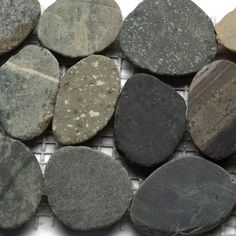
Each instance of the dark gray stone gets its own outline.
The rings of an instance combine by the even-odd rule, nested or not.
[[[189,0],[145,0],[125,19],[120,36],[120,42],[122,50],[131,61],[138,66],[158,74],[176,76],[189,74],[198,71],[205,65],[212,61],[217,51],[217,44],[213,24],[210,19],[199,7]]]
[[[5,131],[2,126],[0,122],[0,137],[1,135],[4,136],[5,135]]]
[[[56,97],[58,91],[60,71],[58,62],[52,54],[48,50],[35,46],[27,46],[7,61],[0,69],[0,120],[6,132],[14,138],[24,140],[29,140],[41,134],[48,126],[52,119]]]
[[[153,76],[146,74],[138,74],[127,81],[122,91],[118,101],[115,116],[114,133],[116,148],[131,162],[140,165],[148,167],[160,164],[166,161],[175,150],[181,139],[185,130],[186,116],[186,106],[182,97],[176,93],[174,89]]]
[[[31,219],[31,218],[35,213],[38,206],[40,202],[43,191],[43,178],[41,170],[37,161],[33,154],[25,145],[18,141],[5,137],[0,137],[0,228],[7,229],[11,229],[18,228]]]
[[[40,16],[40,3],[36,0],[19,0],[15,1],[9,0],[0,0],[0,20],[1,24],[0,31],[0,55],[9,51],[13,49],[23,42],[35,27],[37,23]]]
[[[236,188],[235,184],[228,173],[219,166],[199,157],[185,157],[170,162],[161,167],[152,174],[142,185],[136,194],[132,203],[131,210],[131,218],[136,228],[146,235],[154,236],[191,235],[196,235],[203,234],[224,222],[230,214],[234,207],[236,202]]]
[[[116,38],[120,30],[122,22],[122,17],[120,9],[116,2],[113,0],[91,0],[87,1],[81,0],[58,0],[47,9],[40,19],[38,30],[38,36],[41,42],[48,48],[64,56],[74,58],[87,56],[97,52],[101,51],[110,45]]]
[[[226,60],[219,60],[203,68],[195,77],[191,85],[189,93],[189,107],[188,111],[189,129],[194,142],[199,149],[205,154],[210,157],[217,160],[221,160],[230,156],[236,152],[236,76],[236,64]]]
[[[53,134],[58,141],[63,144],[78,144],[91,138],[95,135],[107,125],[114,112],[115,106],[120,90],[120,82],[118,70],[112,60],[106,57],[98,55],[92,55],[82,60],[68,70],[62,81],[57,99],[53,123]]]
[[[54,213],[61,222],[71,229],[76,230],[84,231],[104,228],[116,222],[122,217],[129,206],[132,197],[132,193],[130,185],[130,181],[128,175],[121,165],[108,156],[102,153],[86,147],[65,147],[55,152],[47,164],[45,172],[45,185],[49,203]]]

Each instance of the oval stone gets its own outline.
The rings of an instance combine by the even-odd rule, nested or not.
[[[196,5],[192,1],[188,0],[169,1],[165,0],[150,0],[141,2],[138,6],[124,21],[120,36],[120,44],[123,51],[128,58],[136,65],[157,74],[175,76],[185,75],[199,71],[205,65],[211,62],[215,56],[217,51],[217,44],[213,24],[208,16]]]
[[[0,20],[1,24],[0,31],[0,55],[1,55],[13,49],[23,42],[35,27],[37,23],[41,13],[39,1],[35,0],[19,0],[15,1],[9,0],[0,0]]]
[[[43,191],[43,178],[41,170],[37,161],[35,157],[31,151],[22,143],[9,138],[0,136],[0,228],[7,229],[11,229],[18,228],[31,219],[31,218],[35,213],[38,206],[40,202]]]
[[[189,130],[195,144],[203,153],[212,158],[219,160],[221,160],[233,154],[236,150],[236,74],[236,64],[226,60],[219,60],[203,68],[195,77],[191,85],[189,93],[189,107],[188,112],[189,126]]]
[[[142,185],[136,194],[132,203],[131,210],[131,218],[135,226],[146,235],[170,236],[173,235],[196,235],[203,234],[224,222],[230,214],[234,207],[236,202],[236,188],[235,184],[228,173],[219,166],[203,158],[197,157],[185,157],[169,162],[155,171]]]
[[[81,0],[58,0],[47,9],[40,19],[38,30],[38,36],[40,41],[48,48],[64,56],[73,58],[80,57],[84,57],[103,50],[111,44],[115,40],[119,33],[122,22],[122,17],[120,8],[114,0],[91,0],[87,1]]]
[[[58,62],[52,54],[48,50],[35,46],[27,46],[20,51],[20,52],[9,59],[0,69],[0,120],[6,132],[14,138],[24,140],[29,140],[41,134],[48,126],[52,119],[56,97],[58,91],[60,71]]]
[[[93,55],[82,60],[68,70],[62,81],[57,99],[53,123],[53,134],[58,141],[63,144],[78,144],[91,138],[95,135],[107,125],[114,112],[115,106],[120,90],[120,83],[119,74],[116,66],[111,59],[103,56]]]
[[[114,133],[116,147],[130,162],[147,167],[158,165],[166,161],[174,151],[181,140],[182,137],[185,130],[186,118],[186,106],[183,98],[175,92],[175,90],[155,77],[147,74],[137,74],[128,80],[122,91],[117,104],[115,116]]]
[[[109,226],[116,222],[122,217],[129,206],[132,197],[132,193],[130,185],[130,181],[127,173],[120,164],[113,160],[108,156],[102,153],[86,147],[65,147],[55,152],[47,164],[45,172],[45,185],[49,203],[54,213],[60,221],[68,227],[77,230],[83,231],[99,229]]]

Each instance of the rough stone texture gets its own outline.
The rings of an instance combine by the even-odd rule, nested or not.
[[[53,131],[54,135],[59,142],[63,144],[78,144],[91,138],[106,126],[114,112],[115,106],[120,90],[120,83],[119,74],[115,65],[112,60],[106,57],[97,55],[93,55],[82,60],[68,70],[62,81],[57,99],[53,123]]]
[[[114,129],[115,143],[118,150],[130,161],[137,164],[148,167],[160,164],[166,161],[173,152],[179,143],[185,130],[186,116],[186,106],[184,101],[181,96],[176,93],[173,88],[150,75],[144,74],[138,74],[128,80],[123,89],[117,104]]]
[[[226,158],[236,152],[236,76],[236,64],[232,62],[224,60],[220,60],[208,65],[199,72],[194,79],[191,85],[189,95],[189,110],[188,114],[189,124],[189,129],[194,142],[201,151],[210,157],[219,160]]]
[[[104,228],[118,221],[124,214],[130,203],[132,196],[130,181],[128,175],[121,165],[106,155],[90,148],[82,147],[65,147],[55,152],[47,164],[45,172],[45,185],[49,203],[54,213],[58,218],[63,223],[68,227],[77,230],[85,231]]]
[[[226,15],[215,27],[215,28],[217,35],[218,42],[220,43],[226,48],[234,52],[236,52],[236,30],[235,26],[236,22],[236,8],[235,10]]]
[[[101,51],[110,45],[116,38],[120,30],[122,22],[122,17],[120,9],[116,2],[113,0],[91,0],[87,1],[83,0],[57,0],[54,4],[50,6],[42,16],[39,21],[38,36],[40,40],[45,46],[54,51],[65,56],[73,58],[87,56],[97,52]]]
[[[41,170],[35,157],[29,149],[25,145],[18,141],[5,137],[0,137],[0,228],[7,229],[12,229],[17,228],[29,221],[34,214],[40,202],[43,191],[43,178]]]
[[[3,135],[1,136],[5,135],[5,131],[2,126],[0,122],[0,136]]]
[[[121,48],[129,59],[138,66],[149,70],[154,73],[173,76],[178,75],[183,75],[199,71],[205,65],[211,62],[217,51],[217,45],[214,31],[214,27],[210,19],[199,7],[189,0],[146,0],[141,3],[124,21],[120,37]]]
[[[28,46],[24,48],[17,54],[8,60],[0,69],[0,120],[6,132],[15,138],[23,140],[29,140],[41,134],[47,127],[52,119],[55,101],[58,90],[60,72],[58,62],[48,50],[35,46]]]
[[[0,0],[0,21],[1,25],[0,30],[0,55],[9,51],[16,47],[25,40],[28,35],[29,35],[36,25],[40,16],[40,3],[36,0],[19,0],[15,1],[9,0]]]
[[[234,208],[236,200],[236,189],[235,184],[228,173],[220,167],[200,157],[185,157],[169,162],[154,172],[143,184],[136,194],[132,203],[131,210],[131,218],[135,226],[146,235],[154,236],[155,235],[161,236],[186,235],[197,235],[205,233],[224,222]]]

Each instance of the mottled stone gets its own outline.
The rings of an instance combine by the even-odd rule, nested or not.
[[[54,56],[47,50],[36,46],[27,46],[20,51],[20,52],[9,59],[0,69],[0,120],[6,132],[14,138],[24,140],[29,140],[39,135],[48,127],[53,115],[54,106],[58,89],[60,72],[58,63]]]
[[[205,65],[211,62],[217,51],[217,46],[213,23],[210,19],[199,7],[189,0],[146,0],[141,3],[124,21],[120,37],[121,48],[129,59],[138,66],[149,70],[154,73],[173,76],[178,75],[183,75],[199,71]]]
[[[4,136],[5,135],[5,131],[2,126],[0,122],[0,137],[1,135]]]
[[[58,0],[48,8],[39,20],[38,35],[41,42],[48,48],[64,56],[74,58],[87,56],[97,52],[101,51],[110,45],[116,38],[120,30],[122,22],[122,17],[120,9],[116,2],[113,0],[91,0],[87,1],[83,0]]]
[[[7,229],[11,229],[18,228],[31,219],[31,218],[35,213],[38,206],[40,202],[43,191],[43,178],[41,170],[37,161],[35,157],[31,151],[22,143],[9,138],[0,136],[0,228]]]
[[[224,60],[220,60],[208,65],[199,72],[194,79],[191,85],[189,93],[189,110],[188,114],[189,124],[189,129],[194,142],[199,149],[209,157],[219,160],[226,158],[236,152],[236,76],[236,64],[232,62]]]
[[[15,1],[9,0],[0,0],[0,21],[1,25],[0,30],[0,55],[9,51],[13,49],[23,42],[31,32],[36,25],[40,16],[40,3],[36,0],[19,0]]]
[[[134,224],[143,234],[152,236],[156,235],[160,236],[187,235],[201,235],[223,223],[230,214],[234,207],[236,202],[236,188],[235,184],[228,173],[218,165],[199,157],[185,157],[169,162],[155,171],[142,185],[136,194],[132,203],[131,210],[131,218]]]
[[[82,60],[68,70],[62,81],[57,99],[53,123],[53,134],[58,141],[63,144],[78,144],[91,138],[106,126],[114,112],[115,106],[120,90],[120,83],[119,74],[115,64],[107,57],[96,55],[92,55]]]
[[[110,157],[102,153],[86,147],[65,147],[55,152],[47,164],[45,172],[45,185],[49,203],[54,213],[60,221],[70,228],[77,230],[84,231],[104,228],[116,222],[122,217],[129,206],[132,196],[130,181],[127,173],[120,164],[115,161]]]
[[[186,116],[186,106],[182,97],[176,93],[174,89],[153,76],[146,74],[138,74],[128,80],[122,91],[118,101],[115,115],[114,134],[116,147],[130,162],[149,167],[160,164],[168,160],[169,157],[174,151],[181,139],[185,130]]]

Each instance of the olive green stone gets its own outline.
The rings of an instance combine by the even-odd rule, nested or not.
[[[82,60],[68,70],[62,80],[57,99],[53,121],[53,133],[55,137],[60,143],[68,145],[69,144],[78,144],[91,138],[95,135],[107,125],[114,112],[115,106],[120,90],[120,82],[118,70],[112,60],[104,56],[96,55],[92,55]]]
[[[58,0],[50,6],[40,18],[38,30],[38,36],[41,42],[48,48],[64,56],[74,58],[87,56],[97,52],[101,51],[110,45],[116,38],[120,30],[122,22],[122,17],[120,9],[116,2],[113,0]]]
[[[47,50],[36,46],[28,46],[24,48],[17,54],[8,60],[0,69],[0,122],[2,123],[3,127],[8,134],[17,139],[25,140],[29,140],[41,134],[48,126],[52,119],[55,101],[58,90],[60,72],[58,63],[54,56]]]

